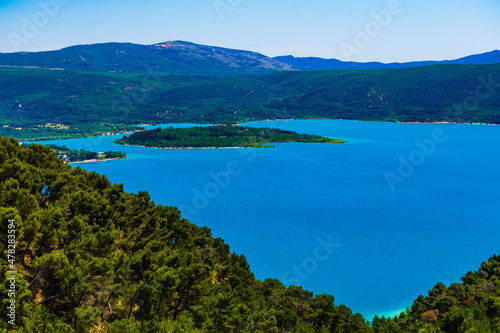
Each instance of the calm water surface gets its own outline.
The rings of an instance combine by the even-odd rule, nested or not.
[[[214,236],[224,238],[235,252],[246,256],[257,278],[277,278],[288,284],[298,284],[316,293],[334,294],[336,304],[343,303],[366,316],[385,314],[410,306],[418,295],[427,293],[438,281],[448,284],[454,282],[470,270],[474,270],[492,255],[499,253],[500,179],[500,126],[477,125],[376,123],[334,120],[312,120],[308,121],[286,121],[254,122],[245,124],[256,127],[274,127],[349,140],[348,144],[308,144],[290,143],[278,144],[272,149],[167,150],[121,146],[109,143],[117,136],[49,142],[96,151],[117,150],[128,152],[130,159],[77,165],[83,168],[105,174],[112,182],[124,184],[126,191],[136,192],[146,189],[157,204],[178,206],[193,223],[210,226]],[[183,127],[189,124],[172,125]]]

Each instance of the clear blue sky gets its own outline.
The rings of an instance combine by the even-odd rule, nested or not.
[[[453,59],[468,55],[500,49],[500,0],[309,0],[68,0],[0,0],[0,52],[55,50],[72,45],[108,42],[128,42],[148,44],[172,40],[185,40],[201,44],[256,51],[269,56],[287,55],[302,56],[313,56],[358,61],[380,61],[385,62],[400,61]],[[372,13],[390,12],[377,22]],[[44,7],[41,3],[53,4]]]

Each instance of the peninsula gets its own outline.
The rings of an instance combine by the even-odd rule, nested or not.
[[[93,152],[82,149],[79,150],[71,149],[66,146],[60,146],[52,144],[46,145],[55,152],[59,158],[63,160],[67,163],[82,163],[97,162],[113,160],[119,159],[123,159],[128,157],[126,153],[122,152],[113,151],[109,151],[101,153]]]
[[[218,125],[206,127],[178,128],[171,127],[164,129],[159,128],[135,133],[116,140],[113,142],[119,144],[161,148],[189,148],[193,149],[198,148],[271,148],[275,146],[264,143],[291,142],[324,143],[346,143],[342,140],[314,135],[300,134],[296,132],[277,129],[244,127],[228,125]]]

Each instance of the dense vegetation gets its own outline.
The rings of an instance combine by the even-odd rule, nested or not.
[[[298,286],[286,287],[276,279],[256,280],[244,256],[232,253],[222,239],[212,237],[210,229],[196,226],[181,217],[181,212],[175,207],[155,205],[146,192],[124,193],[122,185],[111,184],[106,177],[64,164],[49,147],[34,145],[24,148],[14,139],[0,138],[0,270],[1,328],[6,329],[10,269],[7,259],[7,221],[15,219],[16,233],[15,269],[16,274],[16,327],[9,326],[10,331],[29,332],[255,332],[500,332],[500,256],[494,256],[477,271],[464,276],[462,284],[455,283],[447,288],[439,283],[430,291],[428,297],[419,296],[407,313],[393,319],[375,318],[372,328],[359,314],[353,314],[345,305],[335,306],[333,297],[328,295],[314,295]]]
[[[120,159],[127,158],[127,154],[122,152],[114,151],[109,151],[101,153],[94,152],[81,149],[80,150],[72,149],[66,146],[60,146],[53,144],[48,145],[48,147],[55,151],[58,157],[62,159],[68,163],[72,162],[76,162],[88,160],[97,160]]]
[[[3,136],[16,138],[22,141],[60,140],[87,137],[95,137],[101,135],[116,134],[132,132],[138,129],[138,126],[106,123],[91,123],[77,124],[69,126],[65,125],[59,126],[59,124],[54,126],[48,124],[46,125],[29,125],[34,122],[28,119],[24,120],[10,118],[1,123],[15,124],[12,126],[4,125],[4,128],[0,128],[0,132]]]
[[[374,317],[373,326],[373,331],[382,333],[413,332],[445,332],[449,333],[464,332],[500,332],[500,255],[495,255],[481,265],[480,269],[475,272],[468,272],[462,279],[463,283],[454,283],[447,287],[440,282],[430,291],[427,297],[419,296],[408,311],[397,317],[390,319]]]
[[[15,219],[17,238],[15,268],[17,272],[16,320],[18,332],[86,332],[98,330],[104,332],[273,332],[298,330],[304,332],[319,330],[337,332],[369,331],[369,324],[358,314],[354,315],[346,306],[334,306],[334,297],[327,295],[315,295],[296,286],[287,288],[277,280],[258,281],[254,277],[244,256],[232,253],[222,239],[212,237],[210,229],[197,227],[182,217],[177,208],[155,205],[146,192],[124,193],[122,185],[112,185],[106,177],[65,164],[47,147],[35,144],[23,149],[14,139],[0,138],[0,241],[2,254],[0,267],[1,328],[5,329],[9,270],[6,259],[7,247],[7,224],[9,219]]]
[[[163,148],[212,148],[233,147],[256,148],[265,148],[274,147],[271,145],[263,145],[263,143],[276,142],[345,143],[345,141],[313,135],[301,134],[291,131],[287,131],[279,129],[256,128],[226,125],[217,125],[219,126],[184,128],[169,128],[163,129],[159,128],[141,132],[137,132],[129,136],[125,136],[121,139],[115,140],[114,143]]]
[[[427,122],[436,121],[500,123],[500,64],[492,65],[441,65],[402,69],[355,71],[313,71],[309,72],[287,71],[259,76],[228,77],[195,75],[172,75],[154,71],[149,73],[97,73],[25,68],[0,68],[0,134],[24,140],[63,138],[130,131],[138,128],[133,125],[178,122],[229,124],[252,120],[275,119],[305,119],[318,118],[381,121],[414,121]]]

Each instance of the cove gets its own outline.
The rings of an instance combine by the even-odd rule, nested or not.
[[[292,120],[244,123],[245,126],[282,128],[288,130],[343,139],[347,144],[276,143],[274,149],[167,150],[117,145],[110,143],[118,136],[43,142],[96,151],[121,150],[131,157],[125,160],[73,165],[104,174],[114,183],[123,183],[127,192],[148,191],[155,203],[180,207],[184,216],[197,225],[211,228],[214,236],[223,238],[235,252],[246,256],[257,279],[276,278],[287,284],[297,284],[316,293],[333,294],[336,304],[343,304],[371,319],[374,314],[388,314],[412,305],[412,301],[429,290],[439,281],[447,285],[457,281],[470,270],[476,270],[481,262],[498,253],[500,202],[500,126],[481,125],[429,124],[367,122],[336,120]],[[171,124],[183,127],[191,124]]]

